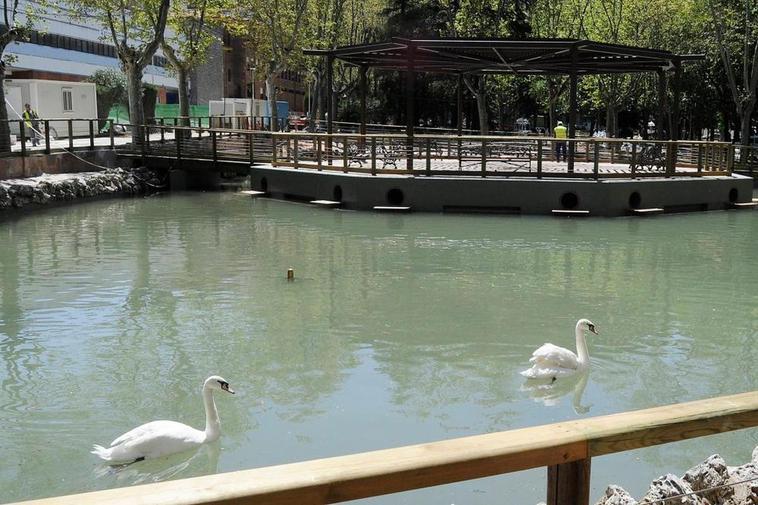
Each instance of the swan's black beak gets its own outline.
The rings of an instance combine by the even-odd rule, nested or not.
[[[230,387],[228,383],[226,382],[219,381],[221,389],[229,393],[234,394],[236,393],[230,388]]]
[[[594,324],[589,324],[588,327],[589,331],[593,333],[594,334],[598,335],[599,334]]]

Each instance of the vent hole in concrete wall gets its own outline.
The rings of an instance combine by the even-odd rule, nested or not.
[[[264,176],[260,181],[260,189],[261,191],[266,192],[268,191],[268,183],[266,178]]]
[[[401,189],[393,188],[387,192],[386,198],[387,202],[391,205],[398,206],[402,204],[404,200],[404,195]]]
[[[630,194],[629,199],[629,207],[633,209],[637,209],[640,208],[641,202],[641,197],[640,193],[635,191]]]
[[[729,192],[728,198],[730,203],[735,203],[738,201],[739,193],[737,189],[738,188],[731,188]]]
[[[579,201],[578,197],[575,193],[571,192],[567,192],[562,195],[560,199],[560,202],[563,209],[572,210],[576,208]]]
[[[343,194],[342,195],[342,190],[341,186],[337,185],[336,185],[333,190],[333,201],[341,202]]]

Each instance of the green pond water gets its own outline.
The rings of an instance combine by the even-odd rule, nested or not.
[[[147,198],[99,201],[6,216],[0,223],[0,503],[231,471],[486,433],[754,390],[758,382],[758,212],[737,211],[623,219],[578,219],[420,214],[396,215],[335,211],[226,193],[181,193]],[[202,428],[205,422],[199,386],[211,374],[223,375],[238,393],[216,397],[223,429],[221,439],[196,451],[132,465],[116,472],[88,453],[93,443],[105,444],[136,425],[155,419],[174,419]],[[668,472],[679,473],[718,452],[732,465],[746,463],[758,441],[758,430],[746,430],[593,459],[591,500],[595,502],[608,484],[617,483],[639,497],[653,478]],[[378,504],[534,504],[545,497],[545,468],[366,500]],[[590,338],[591,371],[586,382],[560,382],[551,389],[532,389],[519,374],[534,349],[546,341],[574,348],[573,324],[582,316],[594,320],[602,335]],[[287,268],[295,269],[296,282],[285,281]]]

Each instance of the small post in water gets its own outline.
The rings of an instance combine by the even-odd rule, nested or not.
[[[287,273],[287,281],[290,282],[294,281],[294,269],[292,268],[288,268]]]

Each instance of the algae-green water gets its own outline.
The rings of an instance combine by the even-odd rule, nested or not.
[[[616,219],[421,214],[393,215],[329,210],[229,193],[178,193],[147,198],[106,200],[8,215],[0,221],[0,502],[6,502],[259,467],[499,431],[756,390],[758,356],[758,212],[732,211]],[[216,397],[222,425],[221,439],[201,449],[116,470],[103,466],[89,450],[146,421],[169,418],[202,428],[205,421],[199,387],[210,374],[223,375],[238,393]],[[667,472],[680,473],[717,452],[732,465],[746,463],[758,441],[758,430],[745,430],[592,459],[592,501],[615,482],[639,497],[652,479]],[[533,504],[545,499],[545,469],[535,470],[365,500],[377,504]],[[601,334],[588,340],[592,366],[586,383],[569,381],[548,389],[530,387],[519,374],[534,349],[546,341],[574,348],[574,322],[583,316],[594,321]],[[295,271],[295,282],[285,280],[288,267]]]

